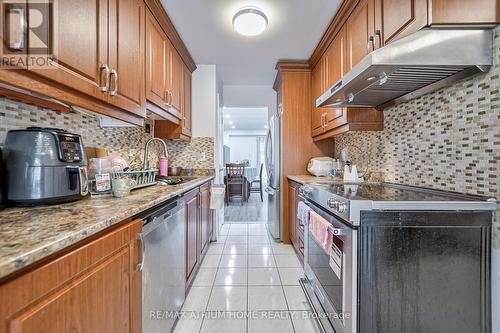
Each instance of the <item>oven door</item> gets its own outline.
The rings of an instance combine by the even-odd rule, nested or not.
[[[356,256],[357,242],[357,230],[329,213],[323,210],[310,201],[305,202],[311,209],[329,222],[331,226],[329,231],[332,235],[332,244],[328,251],[317,241],[307,224],[304,235],[305,240],[304,263],[306,279],[309,285],[308,297],[313,298],[315,303],[320,304],[320,308],[313,306],[319,317],[328,318],[327,322],[323,319],[320,323],[330,323],[336,333],[356,333],[356,323],[357,295],[356,291],[357,281],[357,260]],[[323,331],[329,331],[324,324]]]

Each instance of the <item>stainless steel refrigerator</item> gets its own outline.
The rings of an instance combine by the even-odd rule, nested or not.
[[[268,220],[267,218],[268,229],[271,235],[277,240],[281,240],[283,235],[282,212],[282,191],[281,187],[282,169],[282,151],[281,142],[282,114],[281,106],[279,106],[277,114],[273,115],[269,120],[265,149],[265,163],[267,175],[267,180],[266,189],[268,204]]]

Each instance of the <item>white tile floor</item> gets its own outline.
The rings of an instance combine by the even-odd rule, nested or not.
[[[265,224],[250,223],[246,224],[224,224],[218,242],[211,244],[182,309],[184,315],[179,321],[174,332],[179,333],[268,333],[318,333],[304,294],[298,282],[299,278],[303,277],[303,269],[291,246],[276,243],[269,239]]]

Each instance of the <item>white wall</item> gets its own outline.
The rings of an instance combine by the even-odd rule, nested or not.
[[[262,131],[249,131],[228,130],[224,131],[224,145],[230,146],[229,145],[229,141],[231,136],[266,136],[267,134],[266,130]]]
[[[276,93],[271,86],[266,86],[230,85],[226,85],[223,87],[224,101],[224,107],[268,107],[270,116],[276,112]]]
[[[221,149],[223,140],[222,85],[217,74],[217,70],[216,65],[199,65],[198,63],[197,68],[192,77],[192,102],[193,124],[193,137],[210,137],[214,138],[214,156],[215,184],[219,184],[223,183],[219,170],[222,168],[221,159]],[[218,232],[224,221],[224,212],[223,209],[216,212],[215,224],[214,229]]]
[[[216,138],[217,134],[217,113],[218,109],[217,100],[217,73],[215,65],[197,65],[197,69],[193,72],[192,81],[192,99],[193,127],[192,131],[193,137],[211,137]]]

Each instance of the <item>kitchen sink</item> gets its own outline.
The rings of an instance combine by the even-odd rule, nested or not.
[[[158,185],[178,185],[186,183],[193,180],[197,179],[197,177],[187,176],[156,176],[156,180],[158,183]]]

